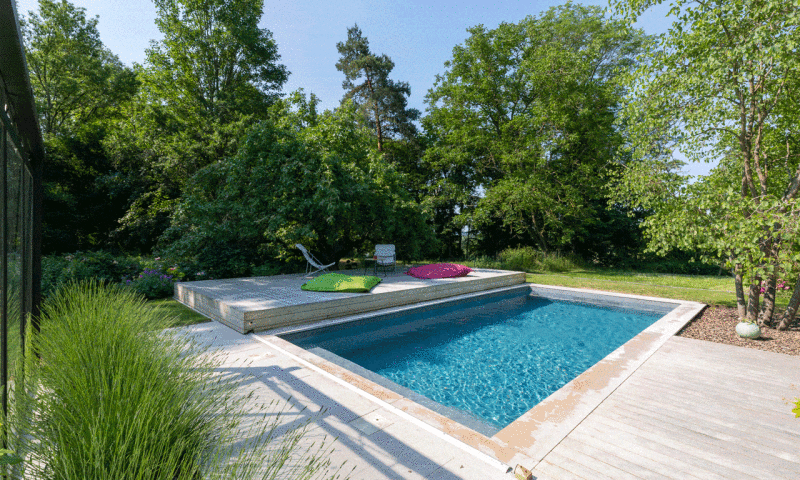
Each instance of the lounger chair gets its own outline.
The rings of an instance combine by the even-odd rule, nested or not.
[[[396,256],[395,245],[391,244],[379,244],[375,246],[376,264],[376,274],[378,269],[383,269],[384,273],[388,272],[389,268],[394,272],[396,265]]]
[[[314,275],[315,273],[324,272],[331,266],[335,265],[335,262],[328,265],[324,265],[311,254],[307,250],[304,246],[300,244],[296,244],[296,247],[300,250],[307,261],[306,271],[305,274],[308,275]],[[313,269],[317,269],[313,271]]]

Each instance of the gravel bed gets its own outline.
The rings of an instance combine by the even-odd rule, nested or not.
[[[683,328],[678,334],[679,336],[756,349],[792,355],[800,356],[800,326],[797,321],[786,331],[782,331],[772,328],[761,327],[761,338],[753,340],[740,338],[735,332],[735,328],[738,321],[737,309],[733,308],[716,306],[709,306],[699,316]]]

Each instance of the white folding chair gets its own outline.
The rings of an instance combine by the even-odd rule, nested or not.
[[[311,254],[308,251],[304,246],[298,243],[296,246],[303,254],[307,262],[306,270],[305,275],[312,275],[321,272],[325,272],[331,266],[335,265],[335,262],[328,265],[322,265],[320,261]],[[313,271],[312,269],[317,269]]]

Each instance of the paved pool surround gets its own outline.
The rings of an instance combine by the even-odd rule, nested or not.
[[[528,284],[495,289],[491,293],[529,288],[532,295],[557,300],[580,301],[604,306],[657,312],[665,316],[660,319],[497,433],[489,436],[442,414],[438,408],[430,408],[412,396],[405,396],[339,364],[296,346],[277,335],[385,315],[399,314],[408,311],[480,296],[488,292],[475,293],[386,310],[321,321],[314,324],[273,329],[256,336],[263,342],[301,361],[306,362],[376,398],[390,403],[396,408],[504,464],[511,466],[518,464],[529,466],[537,465],[545,456],[655,352],[706,307],[699,303],[589,290]]]
[[[224,324],[240,333],[256,332],[283,327],[307,324],[323,320],[434,300],[525,283],[525,273],[488,269],[475,269],[465,277],[441,279],[418,279],[399,272],[382,277],[382,281],[368,293],[317,292],[303,291],[300,287],[312,277],[291,275],[182,282],[175,284],[175,299],[186,306],[211,319]],[[355,275],[361,274],[360,270],[343,272]]]

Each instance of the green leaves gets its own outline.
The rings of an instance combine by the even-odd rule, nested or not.
[[[156,24],[165,37],[162,42],[153,44],[147,52],[147,68],[144,72],[149,87],[161,98],[165,99],[175,108],[187,109],[180,113],[206,114],[223,121],[233,112],[255,114],[274,101],[289,72],[278,61],[277,47],[269,31],[258,27],[263,10],[263,2],[259,0],[156,0],[157,17]]]
[[[613,121],[623,92],[616,76],[630,68],[645,37],[622,22],[605,19],[600,8],[568,5],[547,10],[540,18],[528,17],[516,24],[503,23],[491,31],[482,26],[470,27],[468,40],[453,49],[453,57],[426,97],[429,114],[423,122],[428,133],[437,140],[426,153],[426,159],[437,172],[436,189],[449,194],[452,203],[460,205],[464,223],[483,232],[491,253],[507,243],[537,244],[542,250],[564,248],[589,237],[604,206],[596,200],[604,197],[607,178],[616,168],[612,160],[623,140]],[[498,237],[489,233],[499,223],[505,231]],[[482,200],[475,199],[482,188],[486,193]]]
[[[627,127],[631,159],[615,182],[615,200],[655,212],[643,223],[651,251],[664,253],[674,248],[698,249],[706,260],[727,260],[738,272],[751,279],[796,272],[800,235],[795,185],[800,184],[800,110],[796,101],[800,88],[800,60],[796,53],[800,1],[750,0],[700,2],[676,1],[671,12],[678,18],[660,43],[649,43],[641,64],[625,81],[630,91],[618,125]],[[691,183],[676,174],[680,165],[671,158],[677,148],[691,160],[717,163],[712,173]],[[617,11],[633,19],[652,2],[633,0],[612,1]]]
[[[358,109],[349,101],[336,110],[317,114],[313,95],[309,101],[300,92],[290,96],[290,100],[277,102],[271,109],[270,120],[261,122],[250,129],[237,155],[201,170],[188,185],[173,226],[167,237],[179,239],[170,247],[177,254],[190,256],[209,251],[219,255],[221,244],[230,249],[232,258],[241,255],[255,265],[262,263],[281,263],[299,256],[293,244],[303,243],[325,262],[336,261],[354,249],[381,242],[396,243],[401,256],[413,257],[432,238],[418,207],[408,199],[402,187],[402,178],[373,148],[370,132],[360,125]],[[248,274],[246,263],[236,275]]]
[[[116,56],[102,45],[97,28],[97,18],[87,19],[83,8],[77,8],[66,0],[39,0],[39,13],[30,12],[22,24],[26,47],[26,56],[41,125],[46,138],[52,135],[70,133],[101,116],[114,112],[122,102],[128,99],[136,92],[137,84],[133,71],[122,64]]]

